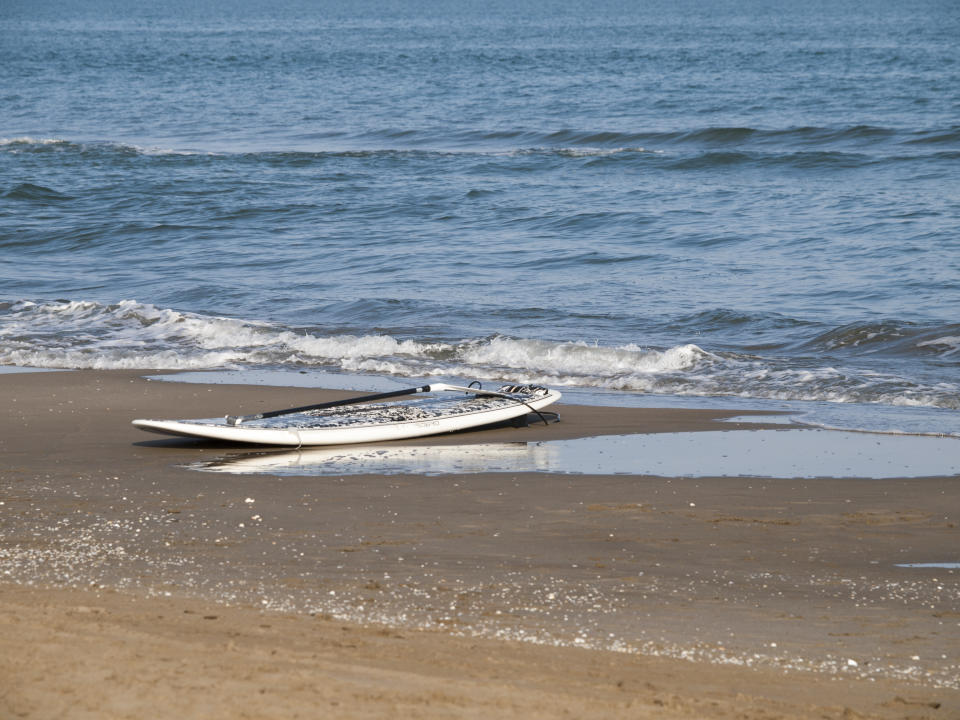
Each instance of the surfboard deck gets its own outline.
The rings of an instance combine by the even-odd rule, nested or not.
[[[172,420],[136,419],[131,423],[141,430],[165,435],[251,444],[299,447],[364,443],[413,438],[459,431],[509,421],[532,411],[538,411],[560,399],[561,393],[539,386],[503,386],[493,395],[486,395],[480,390],[453,395],[446,393],[393,402],[356,404],[245,421],[241,424],[231,424],[227,418]]]

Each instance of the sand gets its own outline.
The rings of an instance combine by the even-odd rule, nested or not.
[[[0,718],[467,717],[887,718],[960,718],[960,576],[955,569],[897,567],[912,562],[957,560],[960,489],[957,478],[861,479],[667,478],[632,476],[476,473],[466,475],[309,477],[202,473],[183,467],[236,449],[146,435],[128,425],[134,417],[199,417],[343,397],[350,393],[147,381],[138,372],[79,371],[0,375],[0,610]],[[545,440],[596,435],[748,427],[717,422],[739,412],[563,407],[559,425],[472,432],[431,441],[449,444]]]

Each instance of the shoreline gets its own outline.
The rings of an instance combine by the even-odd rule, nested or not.
[[[399,674],[420,662],[421,673],[361,701],[344,685],[330,697],[304,691],[297,702],[341,702],[334,714],[344,717],[386,716],[411,683],[436,683],[441,667],[428,661],[432,653],[451,654],[474,685],[443,700],[420,695],[414,714],[481,715],[484,692],[505,684],[503,669],[530,653],[536,667],[508,683],[505,716],[534,716],[546,696],[529,693],[528,682],[550,695],[564,687],[564,672],[590,676],[563,696],[584,718],[628,714],[628,707],[594,668],[636,666],[637,678],[660,662],[670,678],[669,692],[640,690],[630,697],[649,712],[668,710],[676,717],[720,717],[742,704],[757,715],[777,709],[788,717],[842,716],[845,707],[865,717],[948,717],[960,707],[955,649],[960,641],[960,574],[954,569],[895,568],[896,563],[955,560],[960,493],[956,477],[873,480],[721,478],[479,473],[475,475],[330,477],[210,475],[181,467],[225,446],[154,438],[129,426],[134,417],[208,417],[213,407],[245,412],[352,395],[314,389],[169,383],[144,380],[147,371],[85,371],[0,374],[0,398],[11,411],[1,418],[0,597],[12,643],[47,648],[35,661],[48,669],[81,657],[71,625],[96,623],[112,630],[98,641],[104,674],[124,675],[110,660],[109,648],[133,652],[176,632],[188,604],[230,622],[208,623],[240,634],[265,612],[301,628],[274,636],[277,652],[288,652],[312,614],[336,632],[359,633],[371,643],[391,632],[417,637],[416,647],[376,671]],[[431,445],[552,440],[599,435],[766,427],[755,423],[719,423],[744,411],[560,406],[561,424],[469,432],[426,439]],[[0,682],[0,708],[26,707],[32,717],[54,716],[39,669],[27,666]],[[195,637],[180,648],[179,663],[263,676],[243,658],[217,658],[221,639]],[[104,703],[104,688],[85,688],[84,672],[59,670],[60,684]],[[221,675],[217,685],[194,689],[200,698],[251,690]],[[761,684],[742,699],[723,690],[739,672]],[[374,660],[340,647],[364,679]],[[162,607],[163,623],[135,617],[137,609]],[[469,658],[469,643],[482,643],[490,662]],[[304,661],[318,677],[337,676],[331,666]],[[141,657],[143,674],[164,669],[163,661]],[[130,676],[128,693],[173,692],[147,688]],[[587,697],[607,711],[590,714]]]

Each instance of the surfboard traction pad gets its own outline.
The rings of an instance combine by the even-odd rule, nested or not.
[[[525,385],[521,386],[505,386],[495,391],[507,394],[511,397],[484,395],[468,397],[457,395],[450,397],[438,396],[409,399],[391,403],[359,404],[282,416],[246,421],[240,426],[249,428],[303,430],[375,425],[404,422],[428,421],[436,418],[473,414],[536,400],[548,394],[549,390],[541,386]],[[532,411],[529,415],[522,415],[511,421],[519,428],[542,420]],[[192,424],[221,426],[225,424],[225,418],[187,420]]]

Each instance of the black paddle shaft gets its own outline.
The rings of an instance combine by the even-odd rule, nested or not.
[[[424,392],[430,392],[432,386],[427,385],[419,387],[410,388],[342,400],[271,411],[243,416],[226,416],[227,424],[235,426],[247,421],[263,419],[304,412],[318,410],[392,398]]]

